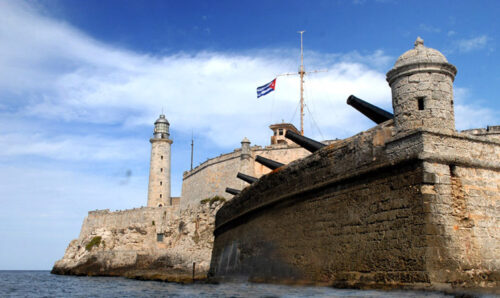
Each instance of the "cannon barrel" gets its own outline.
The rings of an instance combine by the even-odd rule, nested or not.
[[[274,170],[284,165],[285,164],[280,163],[270,159],[265,158],[259,155],[257,155],[255,161],[267,167],[272,170]]]
[[[237,174],[237,178],[241,178],[240,179],[251,184],[257,181],[258,179],[254,177],[238,172]]]
[[[324,144],[296,133],[292,131],[288,130],[287,130],[285,134],[285,137],[291,140],[299,145],[305,149],[313,153],[314,152],[327,145]]]
[[[394,115],[367,102],[354,96],[355,95],[350,95],[347,100],[347,104],[351,105],[353,107],[370,119],[376,123],[379,124],[394,118]]]
[[[230,194],[235,195],[239,194],[241,191],[236,189],[230,188],[226,188],[226,190],[225,191]]]

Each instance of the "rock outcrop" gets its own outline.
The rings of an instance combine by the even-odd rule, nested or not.
[[[195,263],[195,279],[205,278],[210,264],[215,214],[221,205],[221,201],[212,201],[201,205],[196,208],[181,211],[165,207],[161,208],[142,208],[115,212],[103,211],[91,211],[83,224],[79,238],[71,241],[62,259],[56,262],[52,270],[53,274],[77,275],[125,276],[130,278],[186,282],[192,281],[193,263]]]

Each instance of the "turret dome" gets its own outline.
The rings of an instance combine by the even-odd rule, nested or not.
[[[157,120],[156,119],[155,124],[160,123],[167,123],[165,124],[169,125],[169,123],[167,119],[166,119],[164,114],[161,114]]]
[[[395,63],[394,68],[398,68],[404,66],[412,64],[423,63],[449,63],[445,57],[442,53],[437,50],[430,48],[424,46],[424,41],[419,36],[414,43],[414,48],[406,52],[399,57]]]
[[[154,134],[154,138],[163,138],[168,139],[169,135],[169,123],[164,114],[161,114],[157,120],[155,121]]]

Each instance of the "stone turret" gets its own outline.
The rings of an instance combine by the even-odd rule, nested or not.
[[[244,137],[244,138],[241,142],[241,159],[250,159],[251,157],[251,151],[250,144],[251,142],[247,139],[249,138]]]
[[[387,74],[387,80],[392,90],[392,98],[395,120],[395,125],[398,132],[402,132],[422,127],[447,132],[455,132],[455,127],[453,103],[453,82],[457,71],[456,67],[449,63],[443,54],[434,49],[425,47],[422,39],[418,37],[415,43],[414,49],[409,50],[398,58],[393,68]]]
[[[169,139],[169,122],[162,113],[155,122],[153,138],[149,139],[152,145],[151,151],[150,170],[148,192],[148,207],[160,207],[168,205],[171,205],[170,180],[170,173],[171,167],[170,163],[171,157],[171,145],[173,141]]]

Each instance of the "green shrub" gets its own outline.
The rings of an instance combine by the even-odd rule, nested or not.
[[[96,236],[92,238],[92,239],[85,247],[87,251],[91,251],[91,249],[95,246],[99,247],[98,246],[100,245],[102,237],[100,236]]]
[[[219,196],[216,195],[216,196],[209,198],[204,199],[199,202],[202,204],[204,204],[209,203],[211,207],[215,202],[221,202],[223,203],[227,200],[223,197]]]

